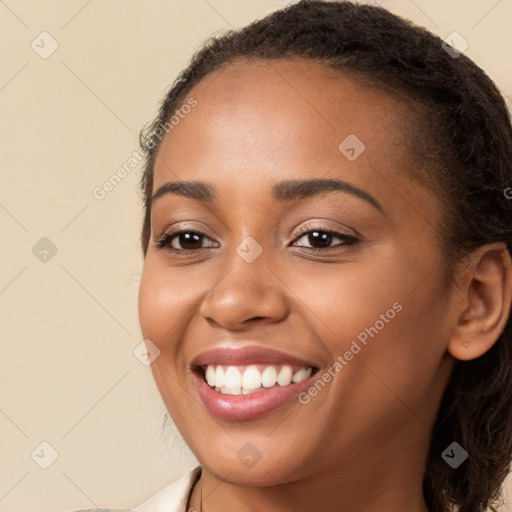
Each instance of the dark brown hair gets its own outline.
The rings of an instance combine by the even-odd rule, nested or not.
[[[414,122],[407,146],[416,163],[411,171],[418,180],[435,191],[444,208],[443,220],[439,228],[447,266],[453,272],[456,263],[478,246],[492,242],[504,242],[510,252],[512,243],[512,200],[506,192],[512,185],[512,130],[510,116],[503,98],[490,78],[469,58],[449,52],[439,37],[377,6],[357,5],[347,1],[326,1],[304,0],[273,13],[238,30],[231,30],[208,39],[177,78],[163,99],[158,115],[141,133],[141,147],[146,153],[145,168],[140,182],[145,211],[141,236],[142,251],[145,257],[149,243],[153,168],[161,141],[157,129],[167,123],[195,85],[222,65],[245,59],[270,59],[301,58],[314,60],[374,87],[378,87],[408,105]],[[512,323],[510,316],[506,327],[494,346],[480,357],[470,361],[457,361],[445,392],[434,424],[423,483],[424,499],[432,512],[447,512],[454,505],[462,512],[482,512],[500,497],[501,484],[509,471],[512,455]],[[469,453],[468,459],[456,469],[452,469],[441,457],[442,452],[455,440]]]

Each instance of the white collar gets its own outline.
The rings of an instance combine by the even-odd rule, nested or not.
[[[187,512],[187,506],[192,489],[199,478],[202,470],[201,466],[197,466],[184,475],[173,483],[162,489],[146,501],[132,509],[132,512]]]

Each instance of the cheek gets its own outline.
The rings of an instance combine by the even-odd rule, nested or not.
[[[445,383],[442,362],[445,355],[449,334],[446,324],[443,320],[444,303],[440,275],[436,272],[413,292],[398,282],[391,292],[383,292],[381,306],[376,301],[367,306],[366,319],[355,336],[351,332],[351,339],[364,339],[367,344],[361,345],[362,350],[347,367],[347,378],[351,383],[350,392],[358,395],[356,402],[364,403],[366,411],[361,411],[365,416],[360,419],[364,422],[377,415],[392,429],[394,421],[402,421],[413,416],[424,417],[426,422],[435,408],[437,399]],[[392,311],[386,308],[393,306]]]
[[[178,380],[178,360],[179,341],[181,336],[180,327],[180,320],[181,316],[177,311],[176,289],[172,285],[166,274],[146,260],[144,266],[140,284],[138,300],[138,308],[139,322],[143,338],[148,339],[158,347],[160,354],[152,363],[150,367],[156,384],[168,408],[174,401],[170,396],[178,386],[174,385]]]
[[[179,349],[186,323],[187,308],[184,293],[187,288],[183,283],[177,283],[175,277],[176,273],[155,261],[149,252],[145,260],[138,293],[138,310],[139,322],[143,338],[151,340],[160,350],[160,354],[152,363],[150,367],[157,387],[169,413],[174,421],[179,415],[180,408],[175,406],[181,402],[179,398],[183,390],[180,378],[179,363]]]
[[[176,272],[157,262],[151,256],[147,256],[145,261],[140,283],[138,299],[138,312],[140,325],[143,336],[150,339],[161,348],[176,341],[187,322],[187,315],[194,300],[194,286],[192,282],[179,278],[180,272]]]
[[[393,306],[396,302],[403,298],[404,294],[400,289],[400,276],[396,275],[393,263],[396,259],[389,247],[382,247],[380,260],[369,265],[363,257],[337,265],[314,266],[284,270],[283,281],[290,284],[295,302],[301,316],[308,320],[304,324],[314,326],[317,336],[325,345],[333,357],[348,350],[352,340],[362,333],[364,339],[364,329],[373,326],[377,321],[380,329],[382,322],[380,315],[389,311],[388,316],[391,320],[400,314]]]
[[[139,321],[143,337],[151,340],[158,345],[161,337],[160,334],[164,329],[169,327],[168,322],[172,316],[165,313],[169,306],[161,284],[161,280],[157,279],[157,273],[153,271],[151,265],[145,262],[139,289],[138,302],[138,311]]]
[[[201,299],[204,295],[204,286],[207,281],[205,277],[178,269],[171,268],[148,251],[145,261],[140,283],[138,298],[138,310],[139,322],[143,338],[151,340],[160,350],[160,355],[151,363],[151,368],[155,381],[170,412],[174,403],[178,403],[186,370],[184,347],[183,342],[186,338],[187,331],[194,322]]]
[[[374,403],[389,398],[396,401],[395,393],[409,403],[415,403],[423,397],[433,382],[446,350],[449,332],[444,313],[448,306],[440,270],[431,271],[435,266],[432,260],[419,262],[395,251],[382,249],[379,253],[380,258],[369,265],[360,266],[355,262],[340,266],[336,272],[316,271],[312,280],[311,273],[304,273],[295,282],[294,292],[303,298],[309,307],[312,322],[320,324],[319,333],[334,362],[340,355],[348,362],[339,373],[349,386],[344,387],[343,393],[360,396],[366,404],[371,396]]]

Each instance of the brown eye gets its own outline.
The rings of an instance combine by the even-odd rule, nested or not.
[[[202,242],[202,235],[196,233],[188,232],[184,232],[174,236],[170,243],[171,247],[175,249],[184,249],[188,250],[201,248]]]
[[[299,247],[303,247],[310,248],[314,250],[320,250],[331,249],[343,246],[352,245],[356,243],[358,239],[352,236],[329,230],[324,230],[316,229],[303,233],[297,240],[305,239],[310,246],[303,246],[299,245]],[[338,242],[335,246],[331,245],[335,240],[341,241],[341,243]]]
[[[199,232],[191,231],[181,231],[177,232],[164,234],[157,243],[157,247],[161,249],[166,248],[173,251],[180,252],[193,251],[205,248],[202,244],[205,239],[212,241],[207,236]]]

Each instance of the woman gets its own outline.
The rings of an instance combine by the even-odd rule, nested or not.
[[[158,355],[150,367],[169,414],[201,465],[133,511],[346,511],[483,511],[497,500],[512,457],[512,343],[510,314],[512,293],[512,129],[505,103],[489,77],[469,59],[428,32],[378,7],[345,2],[301,1],[243,28],[208,40],[166,94],[157,117],[140,137],[147,161],[141,184],[146,208],[141,240],[145,259],[139,297],[139,322],[149,350]]]

